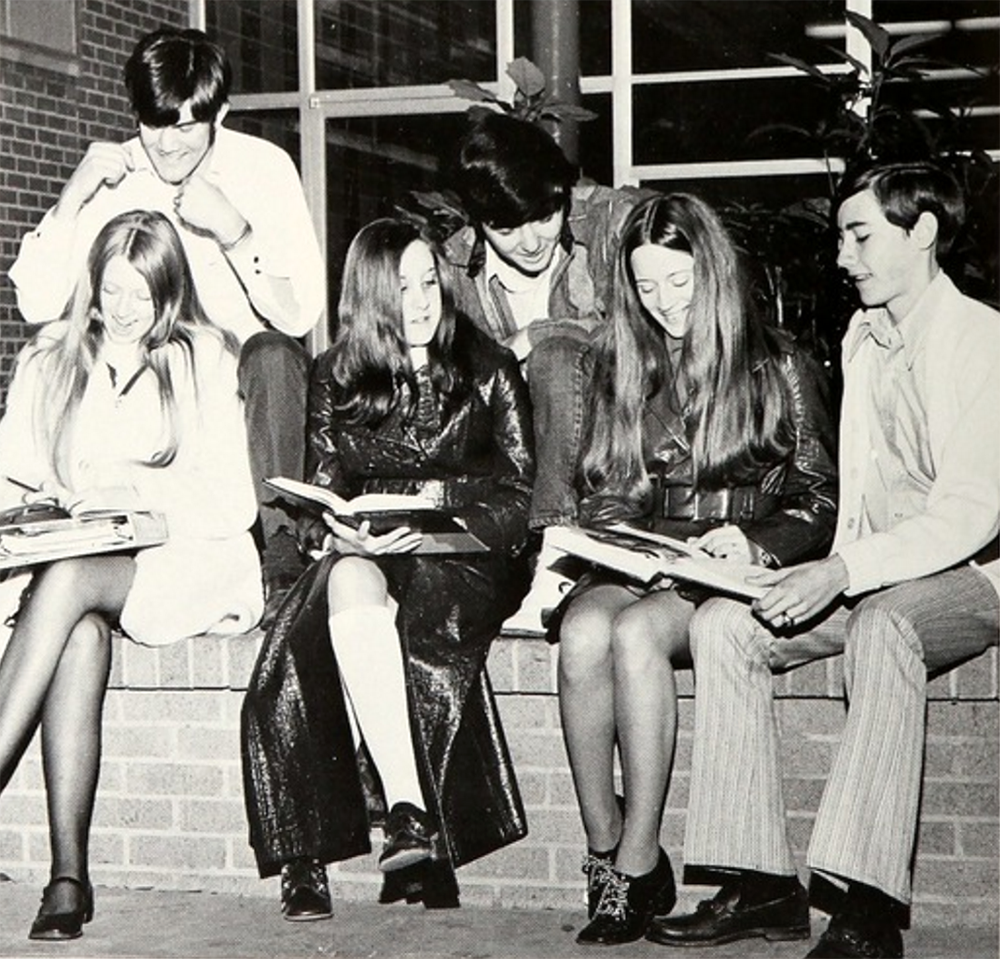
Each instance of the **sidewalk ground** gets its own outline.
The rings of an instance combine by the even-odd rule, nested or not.
[[[333,920],[292,924],[281,919],[276,901],[266,898],[206,893],[160,892],[98,887],[96,891],[96,912],[83,937],[69,943],[38,943],[27,940],[27,932],[36,911],[40,893],[38,886],[10,881],[0,883],[0,957],[128,957],[132,959],[263,959],[267,957],[418,957],[424,959],[566,959],[573,957],[704,959],[768,957],[775,959],[801,959],[810,947],[807,943],[769,943],[755,939],[706,950],[672,950],[643,941],[609,949],[575,946],[574,938],[581,925],[583,910],[512,910],[465,906],[456,910],[426,911],[422,907],[335,901]],[[916,929],[904,933],[907,959],[998,959],[998,929],[950,927],[938,930]],[[814,937],[825,927],[825,917],[814,913]]]

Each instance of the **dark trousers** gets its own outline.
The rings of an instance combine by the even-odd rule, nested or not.
[[[238,371],[240,395],[243,400],[250,458],[264,548],[265,576],[267,572],[267,546],[279,528],[294,530],[294,524],[273,492],[263,484],[265,477],[284,476],[303,479],[305,454],[306,401],[310,356],[295,339],[275,331],[264,331],[253,336],[244,343],[240,355]]]

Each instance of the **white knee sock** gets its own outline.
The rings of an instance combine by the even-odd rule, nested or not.
[[[346,692],[362,735],[382,780],[388,809],[400,801],[410,802],[422,809],[426,809],[413,752],[407,701],[403,657],[393,613],[388,607],[370,605],[349,608],[330,616],[329,625],[332,644]]]

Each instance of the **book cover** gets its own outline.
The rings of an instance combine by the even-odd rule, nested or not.
[[[699,583],[730,595],[752,599],[761,597],[768,589],[745,582],[745,577],[762,572],[761,567],[716,559],[679,540],[620,524],[600,530],[587,530],[569,527],[551,527],[548,532],[548,541],[552,546],[593,563],[621,572],[648,586],[660,578],[676,578]]]
[[[134,549],[161,544],[167,540],[168,532],[165,517],[157,512],[122,510],[98,510],[60,516],[52,515],[42,518],[37,515],[27,514],[13,521],[0,522],[0,569],[10,569],[79,556]]]
[[[436,507],[434,503],[417,495],[386,493],[366,493],[348,500],[326,488],[285,477],[264,479],[265,484],[280,493],[284,499],[315,514],[329,512],[346,525],[357,528],[361,522],[367,520],[373,533],[383,533],[405,526],[423,534],[423,542],[414,552],[420,554],[443,553],[480,552],[488,551],[488,547],[477,537],[466,529],[454,515]]]

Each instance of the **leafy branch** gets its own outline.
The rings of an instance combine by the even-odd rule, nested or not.
[[[518,57],[507,66],[506,73],[515,84],[515,93],[512,102],[505,101],[488,89],[475,82],[465,79],[451,80],[447,84],[457,96],[481,104],[489,104],[493,106],[475,106],[468,108],[472,116],[488,110],[497,109],[516,118],[537,124],[549,121],[559,123],[563,121],[588,121],[596,118],[597,114],[580,106],[555,99],[548,92],[544,74],[533,62],[523,57]]]

